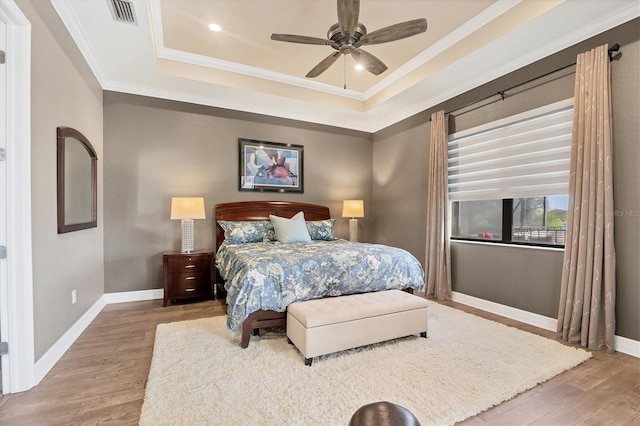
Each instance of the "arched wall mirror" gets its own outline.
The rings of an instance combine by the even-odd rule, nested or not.
[[[87,138],[75,129],[67,127],[57,127],[57,201],[58,233],[65,233],[89,228],[97,227],[97,155]]]

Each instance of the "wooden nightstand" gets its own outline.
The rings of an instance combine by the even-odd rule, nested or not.
[[[213,297],[212,276],[213,251],[197,251],[187,254],[176,252],[163,253],[164,307],[171,300],[209,297]]]

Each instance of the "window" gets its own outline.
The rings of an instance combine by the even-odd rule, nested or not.
[[[468,239],[476,239],[502,241],[502,218],[503,204],[502,200],[476,200],[472,201],[460,201],[452,203],[452,236]]]
[[[534,197],[513,199],[512,204],[512,242],[517,242],[558,245],[564,246],[565,241],[567,218],[568,196],[550,196],[548,197]]]
[[[564,246],[566,230],[571,133],[574,102],[570,99],[451,135],[449,142],[448,177],[449,197],[452,202],[451,209],[452,238],[490,241],[519,244]]]
[[[468,201],[456,201],[452,203],[452,239],[477,240],[519,244],[561,247],[565,245],[568,197],[564,196],[533,197],[510,199],[478,200]],[[502,212],[511,212],[506,215]]]

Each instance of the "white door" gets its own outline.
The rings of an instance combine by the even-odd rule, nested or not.
[[[7,263],[5,253],[6,244],[7,216],[6,195],[7,185],[6,162],[5,154],[6,150],[6,89],[5,54],[7,45],[6,40],[6,24],[0,21],[0,342],[8,342],[7,316]],[[11,390],[8,381],[10,375],[1,373],[9,371],[9,355],[2,355],[0,365],[0,393],[5,393]],[[3,352],[0,346],[0,354]]]
[[[7,258],[0,260],[0,332],[3,341],[8,341],[9,355],[1,357],[2,371],[2,393],[26,391],[34,385],[34,345],[33,292],[31,232],[31,166],[30,156],[31,136],[31,24],[13,0],[0,0],[0,43],[6,53],[4,65],[0,65],[0,142],[6,149],[6,159],[0,163],[0,242],[7,247]]]

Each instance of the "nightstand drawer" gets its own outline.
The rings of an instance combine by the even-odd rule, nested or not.
[[[195,272],[193,273],[172,273],[167,275],[169,294],[169,298],[174,298],[194,296],[200,294],[210,294],[210,285],[209,274],[205,272]]]
[[[171,273],[193,272],[198,271],[204,271],[210,267],[210,260],[209,256],[185,256],[178,258],[168,258],[168,272]]]

